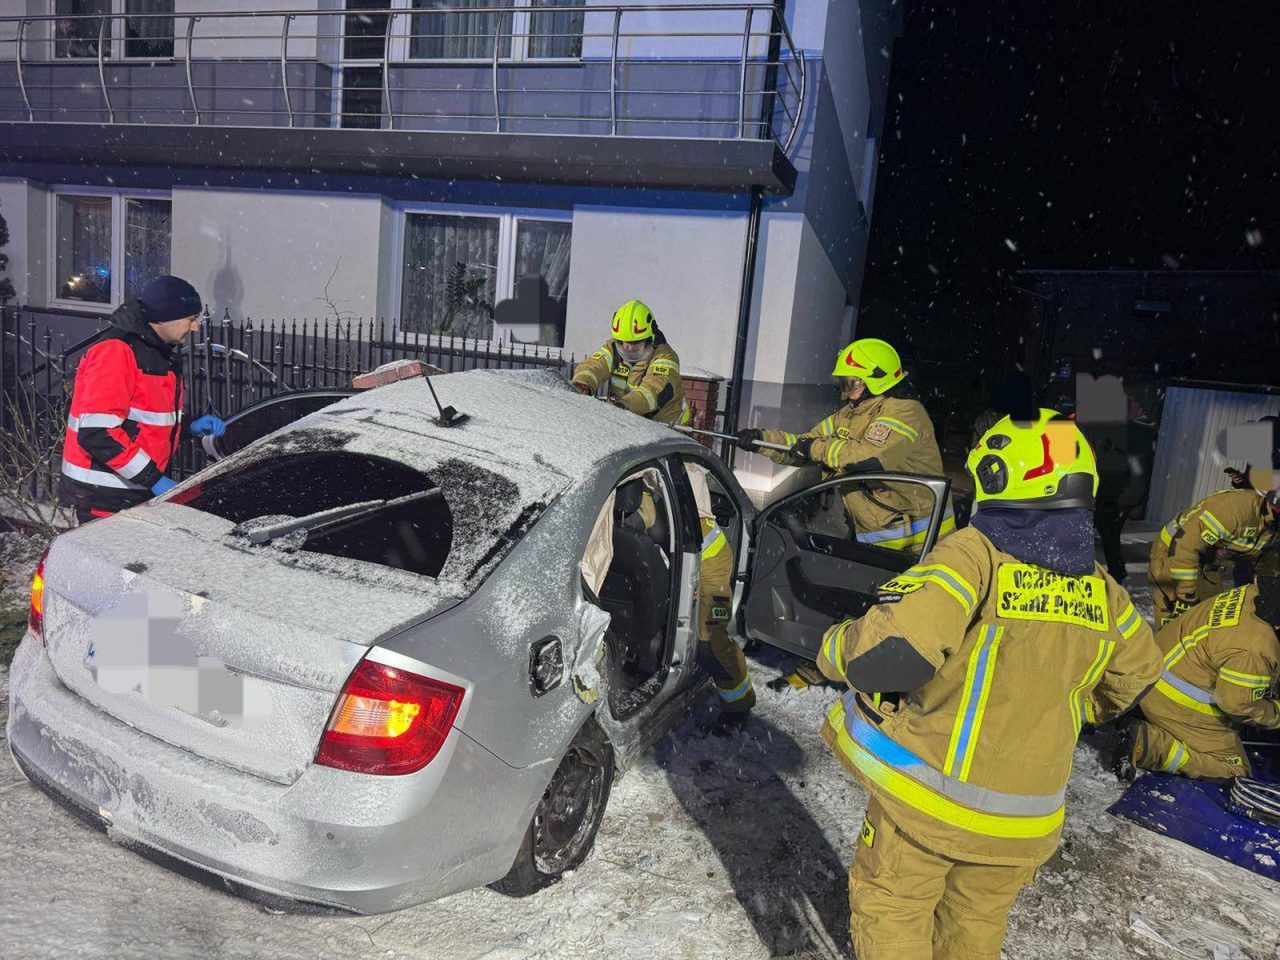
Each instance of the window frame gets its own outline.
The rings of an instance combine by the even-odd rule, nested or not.
[[[128,17],[127,0],[108,0],[110,29],[106,37],[106,52],[102,59],[106,61],[135,62],[140,63],[154,62],[165,63],[179,61],[178,50],[179,40],[176,21],[181,16],[177,11],[177,1],[173,0],[174,12],[168,15],[174,23],[173,52],[166,56],[135,56],[127,54],[129,38],[124,35],[124,28]],[[51,50],[50,60],[56,62],[97,61],[96,55],[81,57],[57,56],[56,36],[55,43]],[[57,11],[57,0],[48,0],[48,12],[54,19],[51,28],[56,35],[57,23],[61,16]]]
[[[172,214],[172,192],[162,190],[118,188],[61,184],[50,187],[48,193],[48,236],[47,240],[48,274],[48,305],[62,308],[108,314],[118,308],[124,301],[125,215],[125,203],[131,199],[167,200]],[[63,196],[111,198],[111,289],[109,303],[96,303],[59,297],[59,269],[57,256],[58,234],[58,200]],[[172,270],[172,243],[173,235],[171,226],[170,237],[170,269]]]
[[[408,331],[403,328],[403,285],[408,217],[412,214],[489,218],[499,220],[494,304],[515,297],[516,240],[519,222],[528,220],[569,223],[572,230],[573,210],[526,208],[504,208],[497,210],[491,207],[432,203],[404,203],[395,206],[395,235],[393,239],[394,275],[390,300],[395,306],[395,335],[399,342],[447,348],[462,348],[463,338],[451,335]],[[516,346],[536,356],[558,359],[564,355],[564,345],[557,346],[517,343],[509,338],[509,328],[501,327],[495,322],[492,336],[488,339],[474,340],[467,338],[469,344],[481,344],[494,349]],[[572,234],[569,248],[572,257]]]

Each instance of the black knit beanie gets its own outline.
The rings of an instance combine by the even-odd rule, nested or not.
[[[151,323],[163,323],[188,317],[201,313],[202,303],[200,296],[192,285],[183,279],[173,276],[161,276],[148,283],[141,292],[138,298],[145,309],[147,321]]]

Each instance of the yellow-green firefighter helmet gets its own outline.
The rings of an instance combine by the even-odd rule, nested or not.
[[[905,376],[899,355],[889,343],[880,339],[865,338],[853,341],[838,354],[833,372],[835,377],[853,377],[864,381],[869,392],[874,395],[882,394],[903,380]]]
[[[654,336],[654,326],[652,310],[640,300],[630,300],[616,310],[612,322],[612,335],[615,340],[631,343],[649,339]]]
[[[967,467],[975,482],[975,505],[1033,509],[1093,508],[1098,485],[1098,475],[1094,453],[1077,424],[1052,410],[1041,408],[1036,421],[1015,421],[1006,416],[986,432],[968,456]]]

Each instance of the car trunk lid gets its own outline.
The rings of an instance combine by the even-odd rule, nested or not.
[[[388,569],[362,579],[313,555],[283,562],[278,550],[241,548],[226,519],[162,502],[89,525],[56,541],[46,566],[46,643],[53,667],[64,684],[108,714],[167,743],[234,768],[283,783],[293,783],[311,761],[334,703],[347,677],[370,645],[458,602],[464,593],[455,586]]]

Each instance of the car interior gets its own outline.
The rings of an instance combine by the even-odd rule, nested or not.
[[[857,541],[841,496],[868,482],[851,477],[832,487],[811,491],[783,501],[763,515],[759,525],[751,590],[746,603],[748,620],[762,626],[777,644],[800,655],[814,656],[823,632],[834,620],[861,615],[869,608],[881,583],[918,561],[919,548],[893,549]],[[893,480],[893,485],[912,482]]]
[[[619,719],[633,713],[659,689],[668,661],[671,611],[678,561],[672,546],[670,509],[662,480],[656,468],[648,468],[627,478],[615,491],[612,522],[613,558],[600,591],[599,605],[612,616],[607,636],[611,662],[610,707]]]

